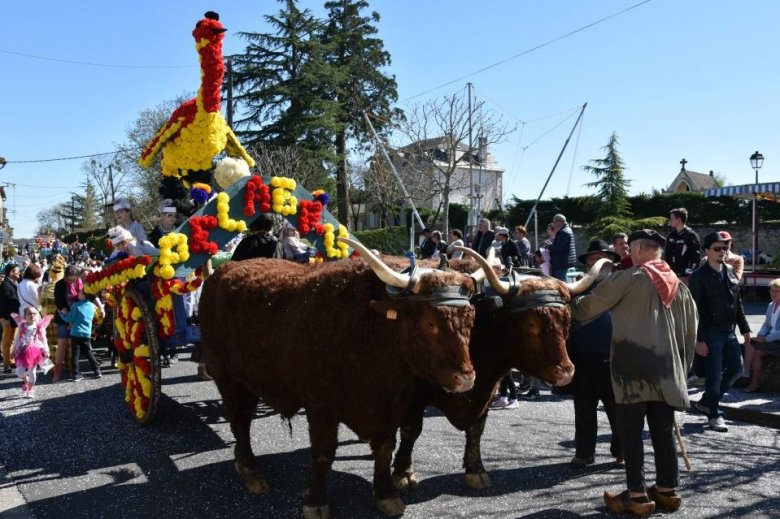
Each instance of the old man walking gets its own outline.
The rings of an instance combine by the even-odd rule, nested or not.
[[[661,258],[665,239],[653,230],[639,230],[629,235],[629,250],[635,267],[612,274],[589,294],[578,298],[573,304],[573,319],[585,323],[610,310],[612,314],[611,377],[616,403],[616,427],[625,456],[627,489],[621,493],[604,492],[604,502],[613,513],[629,512],[638,516],[650,515],[657,506],[674,511],[681,505],[682,498],[674,492],[679,483],[679,473],[674,434],[674,411],[687,409],[690,405],[687,393],[686,374],[692,362],[698,319],[695,304],[688,289]],[[646,417],[649,429],[656,463],[656,484],[648,488],[645,483],[643,442],[642,434]]]

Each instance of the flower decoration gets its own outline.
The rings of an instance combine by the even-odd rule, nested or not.
[[[298,228],[301,235],[306,235],[313,229],[318,235],[322,235],[325,231],[322,223],[322,215],[323,205],[320,201],[314,200],[300,200],[298,204],[299,209]]]
[[[132,279],[137,279],[145,276],[147,267],[151,265],[153,261],[152,256],[129,256],[112,263],[97,272],[91,272],[87,274],[84,289],[85,293],[90,294],[97,294],[102,290],[121,285]]]
[[[190,251],[193,253],[206,253],[212,255],[217,253],[218,247],[216,243],[209,240],[209,231],[217,227],[218,222],[216,217],[212,216],[200,216],[198,217],[192,217],[188,220],[190,224],[191,231],[190,244]]]
[[[328,259],[333,259],[348,258],[348,244],[340,242],[336,243],[335,237],[334,226],[330,223],[326,223],[324,226],[325,231],[323,241],[324,248]],[[348,238],[349,234],[347,228],[339,223],[338,236]]]
[[[158,259],[158,267],[154,273],[166,279],[171,279],[174,275],[175,270],[172,265],[185,262],[190,258],[189,249],[187,243],[188,240],[186,234],[172,232],[159,238],[160,255]]]
[[[229,217],[229,201],[230,199],[227,193],[222,192],[217,195],[217,218],[219,227],[228,231],[229,232],[243,232],[247,230],[246,222],[242,220],[234,220]]]
[[[323,190],[317,190],[312,193],[314,200],[319,201],[323,207],[326,207],[330,201],[330,195]]]
[[[259,208],[262,213],[268,213],[271,209],[271,196],[269,187],[263,183],[262,178],[257,175],[253,175],[244,187],[244,207],[243,212],[245,216],[250,217],[255,215],[255,204],[259,203]]]
[[[207,184],[203,183],[194,183],[190,192],[190,196],[194,203],[199,206],[204,205],[209,201],[212,191],[211,187]]]
[[[117,363],[121,373],[121,383],[125,391],[125,399],[131,412],[138,420],[142,420],[147,414],[152,393],[150,349],[144,342],[146,330],[141,309],[136,306],[131,298],[126,296],[123,289],[119,296],[120,303],[117,308],[115,323],[116,336],[115,343],[120,359],[127,359],[128,353],[132,352],[132,360],[126,363],[121,360]]]
[[[296,188],[296,183],[294,179],[283,177],[271,177],[271,186],[274,188],[272,192],[272,207],[275,212],[284,216],[296,215],[298,202],[296,197],[292,195],[292,191]]]
[[[241,159],[237,159],[230,157],[226,157],[219,161],[215,169],[215,173],[214,177],[217,183],[222,189],[226,189],[242,178],[250,175],[249,166],[245,160]]]

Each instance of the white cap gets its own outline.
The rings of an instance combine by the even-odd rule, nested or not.
[[[159,206],[159,213],[176,213],[177,210],[172,199],[163,199]]]
[[[131,210],[131,206],[129,200],[126,198],[120,198],[115,201],[113,208],[115,212],[122,209],[126,209]]]
[[[107,232],[107,236],[112,240],[112,245],[116,245],[124,241],[133,244],[135,241],[130,232],[122,227],[120,226],[110,228]]]

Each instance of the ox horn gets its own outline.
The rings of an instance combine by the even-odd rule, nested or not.
[[[613,262],[608,258],[602,258],[595,263],[582,279],[578,281],[566,284],[572,296],[579,294],[585,291],[594,283],[603,267],[607,264],[611,264]]]
[[[361,256],[380,279],[382,281],[388,285],[398,288],[406,288],[409,284],[409,276],[397,272],[393,270],[379,259],[376,255],[359,242],[342,237],[336,238],[359,252]]]
[[[481,281],[487,277],[488,283],[500,294],[506,294],[510,291],[510,286],[509,282],[502,281],[495,272],[492,267],[492,262],[495,257],[495,249],[492,247],[489,248],[487,259],[472,249],[458,246],[454,248],[474,258],[481,267],[481,274],[475,273],[471,276],[477,281]]]

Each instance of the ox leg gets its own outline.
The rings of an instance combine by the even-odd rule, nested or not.
[[[261,494],[267,491],[269,487],[265,478],[258,469],[255,457],[251,448],[250,433],[251,423],[255,416],[259,398],[237,384],[222,381],[217,383],[218,387],[223,398],[223,402],[230,425],[236,441],[234,452],[235,458],[235,469],[241,477],[247,490],[254,494]]]
[[[381,513],[388,515],[401,515],[404,513],[405,505],[398,496],[397,490],[394,485],[390,472],[393,453],[395,446],[395,438],[394,436],[386,440],[372,440],[370,444],[374,457],[374,475],[373,488],[376,504]]]
[[[401,441],[393,462],[393,472],[392,476],[395,487],[400,490],[408,489],[412,490],[416,488],[418,484],[413,467],[413,451],[414,445],[421,433],[423,424],[424,408],[414,409],[410,407],[400,429],[400,435]]]
[[[309,419],[309,430],[311,447],[312,465],[309,485],[304,497],[303,515],[305,519],[330,519],[330,512],[327,502],[326,483],[327,477],[335,457],[338,439],[338,422],[316,420],[311,413]]]
[[[465,483],[470,487],[477,490],[490,487],[492,483],[489,476],[485,470],[482,462],[480,446],[481,444],[481,437],[483,433],[487,417],[487,413],[476,422],[470,425],[466,429],[466,445],[464,457],[464,467],[466,471],[465,478]]]

